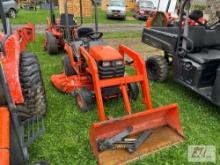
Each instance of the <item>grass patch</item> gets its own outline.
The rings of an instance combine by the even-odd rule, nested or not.
[[[29,46],[29,50],[36,53],[40,61],[47,94],[48,104],[48,112],[45,123],[46,125],[46,134],[32,145],[30,149],[31,157],[32,161],[43,160],[49,160],[52,165],[73,165],[78,164],[82,165],[95,164],[97,163],[92,153],[89,142],[89,127],[93,122],[98,121],[97,111],[96,107],[93,111],[86,113],[80,112],[73,97],[59,92],[54,88],[50,81],[50,75],[61,72],[61,55],[55,56],[50,56],[44,52],[42,47],[43,37],[38,35],[35,43]],[[215,145],[217,149],[216,155],[220,157],[220,138],[219,134],[220,130],[220,113],[219,108],[213,105],[193,92],[179,85],[172,80],[171,74],[164,83],[150,83],[153,103],[154,107],[166,105],[177,102],[179,103],[180,117],[186,138],[186,141],[182,144],[156,153],[142,160],[132,163],[135,165],[186,165],[190,164],[187,160],[187,153],[188,145]],[[123,104],[121,99],[117,99],[106,103],[106,108],[107,114],[113,114],[113,116],[124,114]],[[138,109],[140,108],[140,103],[134,103],[134,107]],[[220,160],[218,158],[216,164],[220,164]]]
[[[30,22],[36,24],[46,24],[46,18],[51,16],[48,14],[50,14],[49,10],[43,9],[35,10],[37,11],[32,10],[28,10],[20,9],[16,18],[14,19],[10,19],[10,22],[13,24],[25,24]],[[55,10],[56,15],[58,15],[58,10]]]
[[[24,24],[30,22],[31,22],[35,24],[46,24],[46,18],[51,16],[49,10],[43,9],[38,9],[37,11],[31,10],[21,10],[23,9],[19,10],[17,17],[15,19],[11,19],[11,23],[14,24]],[[98,15],[99,23],[102,24],[112,24],[121,23],[125,24],[126,23],[139,24],[143,24],[146,22],[144,21],[137,20],[132,17],[131,11],[128,11],[127,18],[125,21],[117,19],[108,19],[107,20],[105,11],[98,9]],[[84,19],[84,23],[94,23],[94,16],[90,17],[85,17]],[[55,13],[58,17],[59,15],[59,11],[55,9]]]

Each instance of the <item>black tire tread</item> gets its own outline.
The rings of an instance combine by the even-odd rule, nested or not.
[[[78,106],[81,108],[80,109],[81,111],[86,112],[91,111],[93,107],[94,104],[93,101],[92,95],[90,91],[86,88],[82,88],[78,90],[76,94],[76,98],[78,94],[81,98],[82,99],[84,100],[84,104],[83,107]],[[79,105],[78,103],[78,102],[76,103]]]
[[[26,118],[31,117],[34,115],[45,115],[47,108],[46,98],[43,80],[41,75],[40,66],[37,57],[35,56],[31,53],[24,53],[21,55],[20,62],[20,80],[23,94],[25,102],[24,105],[24,110],[28,111],[23,114]],[[28,113],[29,115],[26,114]]]
[[[137,84],[138,83],[130,83],[129,85],[128,83],[129,95],[130,99],[136,101],[138,99],[139,93],[139,88]]]
[[[157,67],[157,71],[156,75],[153,76],[153,77],[148,74],[149,81],[150,80],[158,82],[163,82],[167,77],[168,73],[169,65],[166,59],[162,56],[158,55],[153,55],[155,56],[151,56],[147,58],[146,65],[147,70],[149,73],[149,69],[148,66],[151,62],[152,63]]]
[[[69,60],[68,55],[65,55],[63,58],[63,68],[66,76],[69,76],[76,75],[76,73],[72,67]]]
[[[47,41],[47,45],[46,48],[49,54],[50,55],[54,55],[58,53],[58,46],[56,38],[51,34],[53,33],[47,33],[46,36]]]

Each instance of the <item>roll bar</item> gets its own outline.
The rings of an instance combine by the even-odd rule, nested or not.
[[[0,14],[2,22],[3,28],[4,33],[7,34],[8,33],[7,22],[3,7],[3,3],[2,0],[0,0]]]
[[[187,5],[190,4],[190,0],[184,0],[181,2],[180,13],[180,17],[178,25],[178,38],[176,47],[177,47],[175,54],[177,55],[179,51],[180,47],[180,45],[182,34],[182,24],[184,17],[184,15],[185,11],[184,11]],[[188,20],[186,20],[186,23],[188,23]]]

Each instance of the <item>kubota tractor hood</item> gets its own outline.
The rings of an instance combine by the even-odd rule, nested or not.
[[[92,46],[89,50],[90,55],[97,61],[106,61],[121,60],[123,59],[123,57],[118,51],[113,48],[109,46],[105,46],[101,45],[102,46],[98,45],[100,46]]]

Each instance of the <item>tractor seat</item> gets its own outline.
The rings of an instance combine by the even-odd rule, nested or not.
[[[69,26],[73,26],[77,24],[76,23],[74,20],[74,15],[72,14],[68,14],[68,16]],[[65,14],[61,14],[60,19],[60,26],[62,27],[66,27],[66,18]]]
[[[78,39],[79,38],[87,37],[87,34],[94,32],[93,28],[87,27],[80,27],[80,29],[79,27],[77,31],[78,35]]]
[[[187,54],[188,57],[193,60],[201,64],[210,62],[218,60],[220,60],[220,37],[219,39],[220,33],[220,26],[218,26],[214,29],[213,30],[205,29],[205,27],[201,26],[193,26],[189,28],[189,38],[192,40],[194,48],[191,52]]]
[[[202,64],[216,61],[220,61],[220,49],[205,49],[197,53],[191,53],[187,54],[187,57],[196,62]]]

